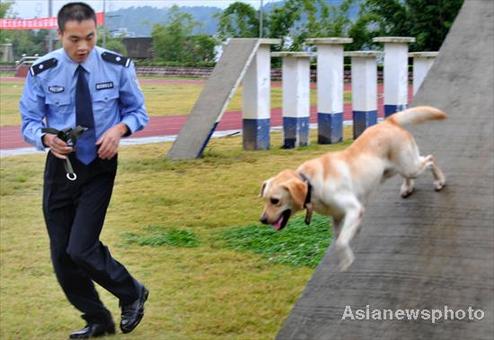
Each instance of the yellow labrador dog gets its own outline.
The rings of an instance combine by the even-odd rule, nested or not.
[[[310,223],[312,211],[333,217],[334,237],[339,270],[344,271],[353,263],[354,256],[349,244],[358,230],[364,211],[364,207],[371,192],[384,180],[398,174],[404,178],[400,193],[403,198],[408,197],[414,191],[414,178],[427,168],[431,169],[434,179],[434,189],[439,192],[445,185],[445,176],[437,165],[433,156],[421,156],[417,145],[413,137],[403,126],[425,122],[431,120],[441,120],[447,117],[445,113],[435,108],[427,106],[420,106],[396,113],[382,122],[369,128],[344,151],[327,153],[320,157],[303,163],[296,171],[285,170],[264,182],[260,193],[266,202],[260,221],[265,224],[271,224],[277,230],[281,230],[293,214],[303,209],[307,209],[306,224]]]

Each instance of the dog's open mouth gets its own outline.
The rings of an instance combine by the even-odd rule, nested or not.
[[[282,213],[280,217],[276,222],[272,224],[273,228],[278,231],[282,230],[286,225],[291,215],[291,211],[289,208]]]

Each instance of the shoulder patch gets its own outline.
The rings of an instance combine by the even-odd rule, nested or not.
[[[49,59],[34,65],[30,68],[30,72],[32,76],[35,76],[41,73],[46,70],[55,67],[59,61],[55,58],[50,58],[52,59]]]
[[[103,52],[101,55],[103,59],[104,60],[108,62],[121,65],[125,67],[129,67],[131,60],[130,58],[126,57],[116,54],[108,52]]]

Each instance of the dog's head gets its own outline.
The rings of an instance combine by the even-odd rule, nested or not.
[[[305,207],[309,189],[309,185],[299,177],[295,171],[289,170],[284,170],[275,176],[265,181],[262,186],[261,191],[261,197],[265,200],[265,205],[260,220],[264,224],[271,224],[277,230],[283,229],[286,225],[290,217],[298,211],[303,210]]]

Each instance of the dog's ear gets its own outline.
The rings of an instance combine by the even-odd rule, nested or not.
[[[304,207],[305,201],[307,194],[308,188],[307,184],[298,178],[293,178],[286,182],[284,186],[289,192],[293,200],[294,207],[301,211]]]
[[[268,180],[267,180],[263,182],[260,192],[259,197],[264,197],[264,195],[268,182]]]

